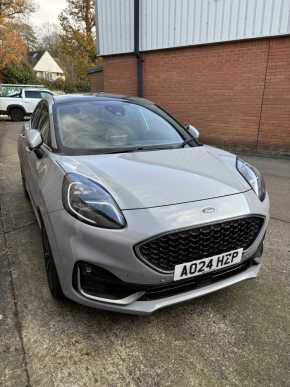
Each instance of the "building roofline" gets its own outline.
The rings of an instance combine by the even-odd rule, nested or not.
[[[153,48],[144,50],[140,50],[140,53],[149,53],[160,52],[160,51],[164,52],[169,51],[186,49],[198,47],[216,46],[236,43],[240,43],[252,41],[257,41],[261,40],[285,38],[290,37],[289,33],[284,34],[269,36],[265,36],[250,38],[245,38],[237,40],[236,39],[205,43],[201,43],[186,45],[174,46],[170,47],[158,48]],[[133,51],[126,51],[124,52],[118,52],[114,53],[100,54],[100,57],[112,57],[116,56],[135,55]]]
[[[96,73],[103,72],[104,68],[103,65],[96,65],[96,66],[88,68],[87,72],[88,74],[92,74]]]

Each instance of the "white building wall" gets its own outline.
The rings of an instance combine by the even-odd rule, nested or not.
[[[284,35],[290,34],[290,0],[140,0],[140,29],[141,33],[140,44],[142,51],[230,41]],[[134,0],[96,0],[98,40],[98,54],[104,55],[134,52]]]
[[[134,0],[96,0],[97,29],[98,51],[100,53],[105,54],[126,53],[134,50]]]

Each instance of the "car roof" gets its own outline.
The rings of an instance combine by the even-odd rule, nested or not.
[[[75,102],[88,101],[121,101],[134,103],[140,105],[148,106],[149,105],[154,105],[154,103],[150,101],[143,98],[128,96],[115,94],[103,93],[99,93],[91,95],[79,94],[57,95],[53,96],[53,100],[55,104]]]
[[[41,91],[39,92],[44,91],[51,92],[49,89],[45,88],[24,88],[21,90],[28,91]]]

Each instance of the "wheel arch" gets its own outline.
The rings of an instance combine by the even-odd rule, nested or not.
[[[7,112],[10,113],[11,110],[15,109],[19,109],[23,111],[25,115],[26,113],[26,112],[25,108],[21,105],[15,104],[11,104],[13,105],[9,105],[7,108]]]

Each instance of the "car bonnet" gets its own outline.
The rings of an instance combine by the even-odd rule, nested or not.
[[[209,147],[203,146],[199,147],[169,150],[147,151],[128,153],[79,156],[58,156],[57,161],[66,173],[79,173],[99,183],[110,192],[122,210],[140,209],[172,205],[198,201],[238,194],[250,190],[249,186],[235,168],[235,157],[222,157],[224,152],[220,153]]]

